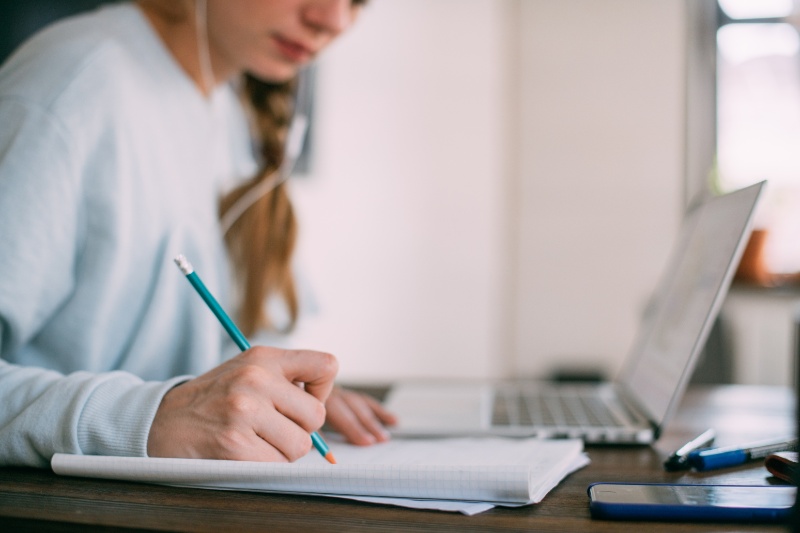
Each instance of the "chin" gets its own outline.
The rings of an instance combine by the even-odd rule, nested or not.
[[[257,68],[249,69],[248,73],[252,76],[267,83],[285,83],[295,78],[298,74],[300,66],[292,66],[282,65],[278,66],[272,65],[268,68]]]

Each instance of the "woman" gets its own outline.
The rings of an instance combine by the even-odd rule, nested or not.
[[[369,398],[332,387],[337,365],[332,355],[310,351],[255,347],[222,363],[231,351],[230,340],[171,261],[183,252],[223,304],[239,310],[237,319],[247,335],[262,327],[290,328],[299,313],[290,264],[296,228],[284,185],[276,183],[292,108],[292,86],[298,71],[355,21],[361,2],[346,0],[145,0],[119,5],[57,23],[23,45],[0,70],[0,350],[0,463],[46,466],[55,452],[113,455],[195,457],[274,461],[296,460],[311,449],[310,433],[327,421],[352,442],[366,444],[387,439],[382,423],[392,423],[392,416]],[[265,313],[266,302],[282,304],[288,319],[282,323]],[[219,220],[227,214],[225,236]]]

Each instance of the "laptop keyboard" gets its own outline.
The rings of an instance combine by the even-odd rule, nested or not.
[[[623,424],[617,420],[602,398],[588,391],[569,389],[564,390],[530,391],[515,389],[497,391],[495,398],[492,424],[498,426],[561,426],[584,427],[621,427]]]

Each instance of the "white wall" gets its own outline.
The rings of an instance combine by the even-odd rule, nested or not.
[[[494,371],[489,352],[498,342],[500,266],[506,254],[501,245],[503,233],[504,139],[509,135],[501,111],[505,102],[506,66],[499,59],[505,55],[505,3],[488,0],[382,0],[372,3],[353,32],[338,43],[320,66],[315,171],[306,182],[297,181],[294,191],[303,226],[302,260],[315,289],[322,316],[308,336],[319,347],[335,352],[342,362],[341,376],[351,380],[422,374],[441,375],[453,374],[483,375]]]
[[[520,213],[516,313],[516,368],[535,374],[561,365],[596,365],[614,374],[631,343],[641,312],[660,272],[678,225],[683,204],[684,126],[684,3],[679,0],[644,2],[637,0],[539,0],[522,2],[523,36],[521,126]]]
[[[683,0],[377,0],[369,5],[356,27],[329,51],[320,64],[314,161],[311,175],[294,180],[292,187],[301,222],[300,261],[315,294],[320,312],[297,331],[296,343],[333,352],[340,358],[343,381],[385,381],[406,376],[495,376],[546,373],[555,363],[588,363],[614,369],[627,346],[647,291],[655,280],[677,224],[682,202]]]

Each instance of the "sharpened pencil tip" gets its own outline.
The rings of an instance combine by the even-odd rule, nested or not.
[[[183,254],[180,254],[174,258],[174,261],[179,268],[185,275],[189,275],[194,271],[192,266]]]
[[[331,464],[337,464],[337,463],[332,453],[333,452],[329,452],[325,455],[325,459]]]

